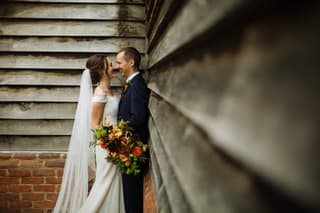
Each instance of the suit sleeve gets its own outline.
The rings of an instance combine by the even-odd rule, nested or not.
[[[144,82],[138,81],[140,82],[138,82],[132,86],[132,89],[130,97],[130,117],[128,121],[133,128],[138,128],[143,125],[146,121],[147,116],[148,92],[147,88]]]

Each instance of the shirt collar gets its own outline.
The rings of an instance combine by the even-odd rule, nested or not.
[[[131,80],[137,75],[141,73],[138,71],[129,76],[126,80],[127,83]]]

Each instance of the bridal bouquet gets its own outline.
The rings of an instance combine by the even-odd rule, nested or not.
[[[128,122],[122,121],[124,120],[119,121],[117,125],[110,125],[109,120],[104,120],[102,125],[92,131],[94,131],[97,141],[95,144],[106,150],[108,154],[105,159],[109,162],[114,164],[120,168],[121,172],[128,174],[138,175],[140,172],[139,164],[147,159],[146,157],[147,145],[140,140],[139,135],[135,133],[133,128],[129,126]]]

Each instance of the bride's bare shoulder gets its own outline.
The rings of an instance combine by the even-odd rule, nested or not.
[[[97,87],[96,87],[94,91],[93,97],[94,96],[105,96],[106,94],[105,93],[101,88]]]

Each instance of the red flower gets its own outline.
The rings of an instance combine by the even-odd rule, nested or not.
[[[137,146],[133,147],[133,150],[132,151],[135,156],[138,157],[142,155],[142,151],[141,147]]]

